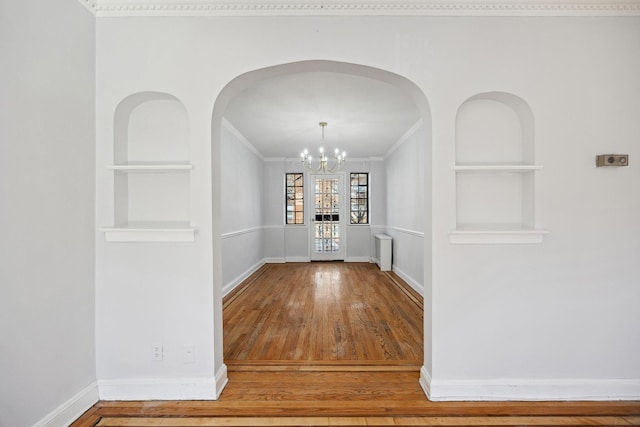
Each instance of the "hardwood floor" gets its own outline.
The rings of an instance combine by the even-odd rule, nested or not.
[[[224,301],[224,358],[229,366],[257,364],[269,364],[274,367],[280,362],[298,366],[319,364],[326,368],[333,364],[408,366],[421,366],[423,362],[423,311],[421,297],[407,287],[399,286],[397,277],[380,271],[374,264],[362,263],[320,262],[322,263],[267,264],[246,281],[244,286]]]
[[[176,401],[100,402],[74,423],[71,427],[200,426],[514,426],[640,425],[640,402],[432,402],[427,400],[418,382],[419,369],[422,364],[422,300],[392,273],[383,273],[371,264],[313,263],[304,264],[267,265],[253,275],[224,301],[225,362],[229,368],[229,382],[218,401]]]
[[[640,402],[429,402],[418,384],[418,374],[414,372],[283,372],[229,372],[229,383],[218,401],[188,401],[100,402],[71,427],[176,426],[380,426],[388,425],[405,426],[515,426],[640,425]]]

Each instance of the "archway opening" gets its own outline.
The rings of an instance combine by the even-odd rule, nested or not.
[[[215,103],[212,120],[212,180],[213,202],[213,245],[215,352],[216,367],[224,366],[223,344],[223,298],[230,290],[228,285],[233,274],[228,274],[231,265],[224,255],[232,251],[223,250],[229,238],[256,234],[253,242],[262,242],[258,245],[263,258],[265,245],[261,237],[270,230],[271,224],[250,225],[242,230],[242,224],[236,224],[237,231],[225,229],[225,195],[228,196],[222,171],[225,166],[229,167],[229,159],[225,157],[222,134],[233,133],[238,140],[246,139],[225,117],[231,104],[242,94],[266,81],[288,76],[293,76],[305,73],[332,73],[359,78],[369,79],[393,87],[412,100],[418,119],[400,138],[394,141],[398,147],[404,138],[413,136],[418,128],[419,159],[414,155],[419,172],[413,182],[404,182],[403,186],[410,186],[414,188],[419,184],[422,207],[422,231],[412,233],[418,237],[421,255],[414,264],[418,264],[422,283],[422,294],[425,299],[424,320],[424,360],[426,369],[430,372],[431,346],[431,306],[430,301],[431,281],[431,117],[428,102],[423,92],[413,83],[404,77],[378,68],[341,62],[318,60],[312,60],[274,66],[249,72],[235,78],[221,91]],[[292,160],[283,155],[282,180],[287,170],[287,162]],[[255,154],[264,161],[270,162],[274,158],[262,155],[259,150]],[[246,249],[252,246],[245,243],[242,247]],[[388,152],[392,152],[395,147],[389,147]],[[379,224],[384,229],[388,224]],[[288,259],[285,253],[282,260]],[[399,231],[402,227],[393,227]],[[384,173],[384,168],[378,172]],[[282,209],[284,220],[284,205]]]

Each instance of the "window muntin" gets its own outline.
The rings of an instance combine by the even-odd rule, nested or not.
[[[286,173],[286,195],[285,218],[286,224],[304,224],[304,179],[302,173]]]
[[[350,173],[350,224],[369,224],[368,207],[369,196],[368,193],[368,173]]]

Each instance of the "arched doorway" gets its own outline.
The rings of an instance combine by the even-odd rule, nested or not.
[[[225,86],[216,100],[213,112],[212,123],[212,180],[213,202],[213,267],[214,273],[215,359],[216,366],[223,366],[223,323],[222,319],[223,275],[224,265],[222,251],[222,206],[221,167],[223,163],[220,135],[223,129],[223,118],[230,102],[242,92],[268,79],[305,72],[329,72],[367,78],[393,85],[412,99],[418,112],[424,132],[421,166],[424,171],[424,206],[423,270],[424,296],[426,300],[430,298],[431,257],[430,253],[431,241],[431,219],[430,215],[431,193],[431,174],[430,170],[431,158],[431,119],[429,106],[425,95],[414,83],[399,75],[373,67],[340,62],[320,60],[312,60],[274,66],[253,71],[238,76]],[[431,343],[430,338],[431,317],[430,304],[425,304],[425,364],[429,363]]]

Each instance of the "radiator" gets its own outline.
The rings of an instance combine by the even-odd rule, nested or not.
[[[390,271],[392,264],[392,237],[385,234],[375,234],[375,261],[382,271]]]

